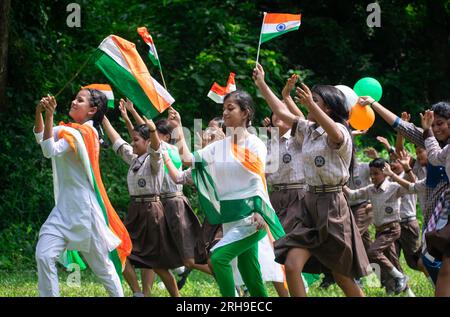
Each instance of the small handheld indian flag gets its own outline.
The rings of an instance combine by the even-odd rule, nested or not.
[[[82,89],[93,89],[98,90],[105,94],[105,97],[106,95],[108,101],[107,104],[108,108],[114,108],[114,95],[111,86],[107,84],[93,84],[86,86],[82,87]]]
[[[145,64],[135,48],[135,44],[124,39],[114,35],[109,35],[99,46],[95,58],[95,64],[115,87],[124,95],[128,97],[147,118],[153,118],[166,110],[175,100],[164,87],[159,84],[150,74]]]
[[[294,31],[299,29],[301,22],[301,14],[294,14],[272,13],[268,13],[264,12],[264,16],[263,21],[258,48],[257,57],[256,61],[258,62],[259,58],[260,44],[268,41],[276,37],[284,34],[288,32]]]
[[[301,24],[301,14],[288,14],[268,13],[265,17],[263,22],[261,34],[261,43],[268,41],[276,37],[292,31],[298,30]]]
[[[159,66],[160,64],[155,44],[154,43],[152,37],[149,33],[146,27],[140,27],[136,30],[142,38],[145,43],[149,46],[149,51],[148,55],[154,66]]]
[[[207,96],[217,103],[223,103],[225,95],[226,95],[231,92],[236,90],[235,79],[234,81],[235,73],[230,73],[227,83],[226,87],[223,87],[214,82]]]

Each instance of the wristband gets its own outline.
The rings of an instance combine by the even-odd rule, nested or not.
[[[412,169],[408,169],[410,170],[405,171],[405,173],[409,173],[413,170]]]
[[[370,103],[371,108],[372,106],[376,101],[375,99],[374,101]]]
[[[149,129],[149,132],[152,133],[156,132],[156,129],[152,130]]]

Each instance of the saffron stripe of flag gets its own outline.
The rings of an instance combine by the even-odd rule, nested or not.
[[[292,31],[298,30],[301,24],[301,14],[287,14],[269,13],[265,16],[261,34],[261,43],[268,41],[276,37]]]
[[[82,87],[82,89],[93,89],[98,90],[105,94],[105,97],[106,95],[108,101],[107,104],[108,108],[114,108],[114,95],[111,86],[107,84],[90,84],[90,85]]]
[[[225,95],[231,92],[236,90],[235,79],[234,81],[235,75],[235,73],[230,73],[227,83],[228,84],[224,87],[223,87],[214,82],[207,96],[217,103],[223,103],[223,102]]]
[[[169,107],[175,100],[150,74],[145,64],[136,49],[134,44],[113,34],[104,39],[98,48],[95,59],[95,64],[103,73],[108,79],[121,93],[129,98],[143,114],[149,118],[153,118],[161,113]]]
[[[159,58],[157,52],[156,47],[153,41],[152,37],[149,33],[146,27],[138,27],[137,31],[144,41],[149,47],[149,51],[148,55],[150,59],[154,66],[158,66],[160,65]]]

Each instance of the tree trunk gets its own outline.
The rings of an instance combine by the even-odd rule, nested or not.
[[[9,20],[10,8],[11,4],[10,0],[0,0],[0,107],[4,105],[6,85],[7,79],[7,64],[8,44],[9,24]]]

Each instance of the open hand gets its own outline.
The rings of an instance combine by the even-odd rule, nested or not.
[[[433,120],[434,120],[434,112],[430,110],[426,110],[424,114],[425,115],[420,114],[421,120],[421,124],[423,129],[426,130],[431,128]]]
[[[308,107],[312,105],[314,102],[312,95],[312,93],[307,85],[303,83],[301,83],[301,87],[297,87],[296,90],[296,92],[298,99],[301,103],[302,104]]]
[[[297,83],[299,77],[297,74],[293,74],[287,81],[282,91],[282,95],[283,99],[290,97],[290,95],[291,91],[295,88],[295,84]]]

